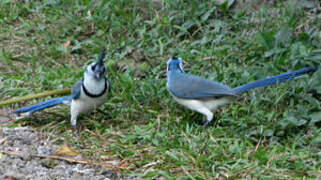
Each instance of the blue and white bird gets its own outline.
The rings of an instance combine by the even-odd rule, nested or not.
[[[106,70],[103,60],[105,56],[105,48],[103,48],[99,57],[97,61],[89,65],[84,73],[84,77],[76,82],[72,87],[71,95],[67,96],[59,97],[55,98],[33,105],[17,109],[13,112],[16,114],[20,114],[24,116],[27,116],[37,111],[47,108],[62,104],[70,105],[71,123],[72,127],[76,132],[76,124],[78,115],[97,109],[101,105],[106,102],[110,84],[106,77],[105,78]]]
[[[201,77],[188,74],[184,73],[182,58],[170,58],[167,63],[167,86],[168,90],[175,100],[180,104],[190,109],[198,112],[204,115],[205,121],[203,127],[207,126],[211,122],[213,118],[213,112],[218,108],[229,103],[235,99],[238,99],[242,93],[252,89],[266,86],[280,83],[289,80],[307,73],[312,71],[316,71],[318,68],[317,66],[311,67],[303,68],[299,70],[291,72],[283,73],[279,75],[269,77],[236,87],[237,88],[231,88],[227,86],[220,83],[205,79]]]

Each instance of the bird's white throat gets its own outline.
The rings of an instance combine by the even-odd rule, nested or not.
[[[89,75],[85,73],[84,78],[84,85],[87,91],[92,94],[98,94],[102,92],[105,88],[105,82],[106,84],[105,78],[100,78],[102,79],[98,80],[92,76]]]

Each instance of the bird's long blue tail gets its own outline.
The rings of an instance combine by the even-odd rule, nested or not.
[[[294,79],[296,77],[303,75],[312,71],[316,71],[319,67],[320,66],[315,66],[313,67],[308,67],[297,70],[296,71],[283,73],[279,75],[269,77],[259,80],[243,85],[239,86],[233,89],[237,92],[240,93],[242,93],[252,89],[266,86],[276,84],[287,81],[288,80]]]
[[[69,96],[62,96],[64,97],[59,97],[48,100],[37,104],[24,107],[17,109],[12,113],[18,114],[23,113],[30,113],[30,114],[37,111],[47,108],[51,107],[64,103],[64,102],[69,100],[72,98]]]

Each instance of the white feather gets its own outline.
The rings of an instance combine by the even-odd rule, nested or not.
[[[108,89],[106,91],[102,96],[93,98],[86,95],[82,87],[81,86],[81,90],[79,98],[71,100],[71,106],[70,110],[71,114],[71,123],[74,127],[76,124],[77,116],[82,113],[86,113],[92,110],[96,109],[101,105],[105,103],[107,99]],[[107,81],[103,78],[100,80],[95,79],[94,77],[89,75],[85,73],[84,79],[84,83],[83,85],[85,86],[87,91],[92,94],[98,94],[102,92],[105,88],[105,84]],[[108,83],[107,85],[107,89],[109,87]]]
[[[176,97],[172,95],[175,100],[176,101],[180,104],[190,109],[198,112],[206,116],[207,120],[210,121],[212,120],[214,111],[221,106],[222,106],[231,102],[231,98],[225,97],[217,99],[202,99],[198,100],[192,99],[185,99]]]
[[[94,76],[90,75],[89,75],[85,73],[84,78],[84,85],[89,92],[93,94],[98,94],[102,92],[104,90],[105,86],[105,80],[106,79],[102,78],[99,80],[97,80]]]

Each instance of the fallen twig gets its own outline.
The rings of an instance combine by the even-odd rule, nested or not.
[[[307,17],[308,17],[306,21],[302,24],[301,24],[295,28],[295,30],[296,34],[300,33],[302,28],[308,25],[314,20],[317,18],[312,14],[310,13],[306,13]]]
[[[7,126],[14,125],[14,123],[0,123],[0,126]]]
[[[270,166],[270,162],[275,159],[277,159],[283,156],[287,155],[287,153],[282,153],[280,154],[279,154],[271,156],[272,157],[268,159],[270,160],[268,160],[266,165],[268,169]]]
[[[106,166],[110,168],[117,169],[130,169],[130,167],[126,166],[116,166],[109,163],[103,162],[94,161],[86,159],[77,159],[66,157],[57,156],[53,155],[45,155],[31,154],[27,154],[32,157],[45,158],[49,158],[54,159],[61,160],[73,163],[83,164],[98,165],[102,166]],[[23,156],[25,154],[13,151],[8,151],[0,150],[0,153],[8,154],[13,155],[19,156]]]
[[[70,92],[70,88],[64,88],[66,89],[58,90],[46,91],[41,93],[30,95],[25,96],[16,98],[15,99],[11,99],[3,101],[0,101],[0,106],[6,105],[19,102],[31,99],[35,99],[36,98],[48,96],[52,95],[56,95],[65,94]]]
[[[246,155],[250,155],[249,159],[252,159],[255,154],[257,151],[262,142],[262,140],[260,137],[259,141],[254,148],[255,149],[252,149],[246,153]]]
[[[208,56],[210,57],[206,57],[199,59],[201,60],[204,61],[202,60],[207,60],[216,59],[218,57],[214,56]]]
[[[151,162],[146,164],[142,166],[142,168],[146,168],[152,166],[153,166],[160,163],[160,161],[155,161],[157,162]]]

